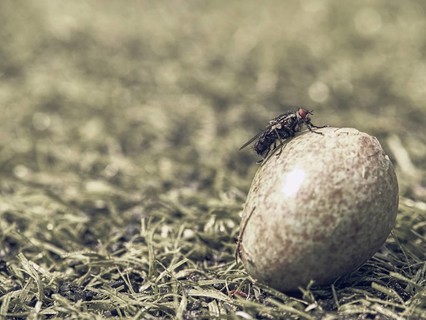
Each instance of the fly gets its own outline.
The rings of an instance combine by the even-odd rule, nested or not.
[[[280,115],[270,121],[265,130],[259,133],[253,137],[242,146],[240,147],[240,151],[255,141],[254,149],[257,154],[263,157],[262,161],[266,159],[271,150],[276,149],[278,140],[281,146],[282,146],[285,140],[289,139],[294,137],[296,133],[301,131],[304,124],[310,131],[318,134],[322,134],[320,132],[316,132],[313,128],[323,128],[327,126],[316,126],[312,124],[309,116],[314,113],[303,108],[300,108],[296,111],[290,111]]]

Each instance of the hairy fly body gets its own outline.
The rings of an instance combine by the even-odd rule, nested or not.
[[[320,133],[313,130],[312,128],[322,128],[326,126],[319,127],[312,124],[309,116],[313,112],[302,108],[300,108],[296,111],[290,111],[280,115],[274,119],[270,120],[268,126],[261,132],[252,138],[243,145],[240,150],[246,147],[257,140],[254,145],[254,149],[257,154],[263,157],[263,159],[267,158],[268,154],[277,147],[277,141],[279,141],[280,145],[283,145],[284,140],[294,137],[295,133],[300,132],[304,124],[311,132]]]

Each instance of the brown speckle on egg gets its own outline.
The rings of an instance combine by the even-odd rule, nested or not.
[[[274,154],[260,166],[255,176],[245,204],[240,230],[239,253],[247,271],[255,278],[279,290],[290,291],[306,285],[312,280],[317,284],[326,284],[334,281],[337,277],[355,270],[374,254],[385,241],[395,223],[398,205],[398,184],[392,163],[376,138],[351,128],[329,128],[318,129],[322,134],[306,132],[289,141],[279,155]]]

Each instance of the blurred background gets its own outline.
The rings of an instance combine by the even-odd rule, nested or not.
[[[0,136],[2,173],[22,178],[32,175],[30,180],[64,187],[64,177],[85,181],[102,177],[121,187],[142,189],[148,185],[162,192],[181,186],[220,194],[234,189],[246,192],[256,168],[254,151],[237,151],[243,143],[265,127],[268,120],[287,110],[302,106],[315,111],[313,122],[318,125],[353,127],[378,137],[397,167],[402,195],[425,198],[424,182],[426,93],[426,4],[422,1],[389,2],[385,1],[361,1],[350,3],[338,1],[270,1],[262,3],[255,1],[126,1],[1,1],[0,15],[2,26],[0,33]]]
[[[126,161],[130,161],[144,177],[174,185],[218,180],[223,185],[247,189],[255,168],[255,154],[249,151],[238,152],[238,147],[263,128],[269,119],[297,106],[304,106],[315,111],[314,124],[353,127],[377,136],[394,161],[405,161],[398,170],[406,177],[418,178],[416,192],[403,180],[403,193],[425,196],[421,177],[426,157],[424,126],[426,111],[426,4],[422,1],[389,2],[385,1],[360,1],[349,3],[338,1],[239,1],[57,1],[36,1],[1,1],[0,15],[2,26],[0,33],[0,141],[3,172],[13,171],[20,176],[33,171],[62,172],[76,171],[95,176],[135,175]]]
[[[166,1],[111,1],[2,0],[0,4],[0,213],[0,265],[15,264],[14,268],[2,269],[5,273],[0,293],[20,289],[10,276],[11,271],[24,269],[27,262],[20,253],[64,279],[75,279],[79,285],[87,283],[84,273],[88,259],[101,259],[106,267],[110,257],[130,256],[128,262],[140,275],[135,281],[164,281],[161,267],[157,278],[151,258],[154,251],[162,265],[173,265],[178,258],[174,246],[178,246],[186,268],[198,266],[203,274],[209,266],[232,263],[241,209],[258,165],[254,150],[238,148],[265,127],[269,120],[284,112],[301,106],[314,111],[313,124],[340,127],[353,127],[377,137],[395,165],[400,185],[401,206],[397,229],[398,239],[418,257],[418,269],[424,263],[426,134],[426,2],[422,0],[396,1],[341,1],[337,0],[205,1],[186,0]],[[146,217],[162,222],[153,227],[151,237],[146,236]],[[114,270],[111,275],[105,266],[95,280],[119,277]],[[415,273],[414,264],[406,260],[412,277]],[[89,248],[98,255],[82,256]],[[33,282],[31,294],[36,297],[38,291]],[[391,245],[392,250],[399,252],[399,245]],[[31,299],[22,295],[23,304]],[[91,291],[99,288],[91,282]],[[14,280],[23,275],[16,272]]]

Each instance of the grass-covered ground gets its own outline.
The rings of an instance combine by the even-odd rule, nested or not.
[[[207,318],[256,319],[426,319],[426,134],[426,4],[423,0],[397,1],[142,1],[4,1],[0,5],[0,316],[9,319],[91,319],[109,317],[141,319],[203,319]],[[297,104],[316,110],[313,123],[352,127],[376,136],[396,165],[400,186],[400,208],[396,227],[383,249],[359,270],[329,286],[301,288],[300,293],[284,294],[253,282],[233,257],[242,207],[257,165],[254,153],[237,149],[276,115]]]

